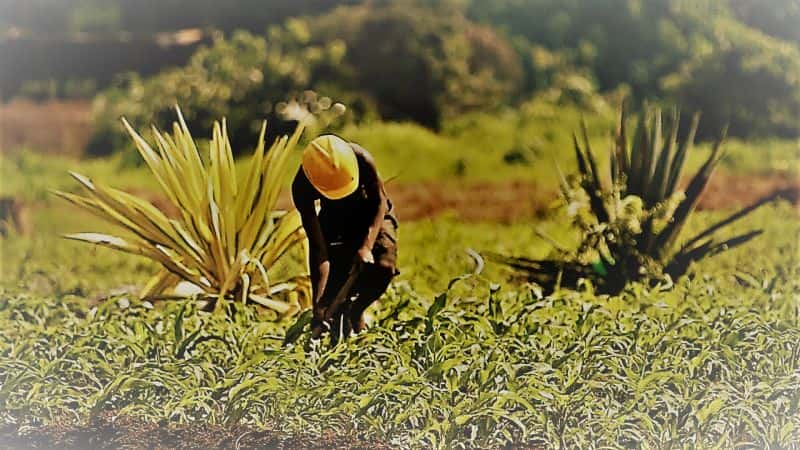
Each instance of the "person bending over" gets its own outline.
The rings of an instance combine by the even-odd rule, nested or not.
[[[304,150],[301,165],[292,184],[292,197],[309,240],[309,263],[313,297],[312,336],[316,338],[327,330],[331,331],[335,340],[341,334],[346,337],[352,332],[359,332],[365,328],[364,310],[385,292],[392,278],[397,274],[397,221],[372,157],[367,150],[357,144],[347,142],[335,135],[323,135],[313,139]],[[316,206],[317,199],[320,205],[318,212]]]

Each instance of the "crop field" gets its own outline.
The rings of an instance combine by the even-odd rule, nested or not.
[[[619,295],[598,295],[590,283],[548,295],[503,267],[474,256],[485,251],[544,258],[553,248],[533,230],[533,224],[560,242],[574,243],[576,236],[546,201],[539,217],[510,215],[501,223],[463,215],[459,205],[400,223],[400,275],[372,312],[368,330],[333,347],[304,335],[292,345],[282,343],[295,318],[280,320],[250,306],[211,314],[199,311],[193,299],[146,303],[132,294],[156,271],[155,263],[59,238],[65,232],[112,230],[109,225],[49,195],[46,190],[68,188],[66,172],[77,160],[24,153],[3,159],[3,192],[29,199],[32,234],[3,237],[0,277],[0,381],[1,440],[9,447],[116,448],[125,446],[261,448],[265,447],[430,448],[793,448],[800,440],[800,223],[796,205],[784,200],[758,210],[725,232],[733,234],[755,228],[765,230],[754,242],[693,265],[689,274],[672,285],[632,283]],[[721,178],[769,173],[795,154],[792,143],[780,143],[772,158],[749,159],[747,145],[735,144],[728,158],[741,162],[724,168]],[[149,193],[143,168],[118,170],[119,160],[80,161],[82,172]],[[729,214],[730,198],[723,198],[716,207],[695,214],[687,234]],[[526,173],[513,166],[507,176],[547,187],[547,168],[535,167]],[[498,175],[466,174],[466,182],[493,182]],[[368,142],[370,130],[352,132]],[[375,140],[376,158],[383,156],[381,143]],[[409,169],[423,179],[426,172]]]
[[[166,0],[0,0],[0,450],[481,449],[639,449],[800,450],[800,0]]]

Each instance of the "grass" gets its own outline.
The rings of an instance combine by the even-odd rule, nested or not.
[[[155,268],[141,259],[58,239],[54,232],[95,225],[90,218],[63,207],[35,212],[37,236],[2,241],[4,265],[0,282],[0,378],[0,420],[20,425],[54,421],[80,421],[110,411],[154,421],[276,427],[287,432],[341,429],[400,447],[493,447],[515,443],[548,448],[619,446],[662,447],[789,447],[800,440],[800,325],[798,245],[800,221],[792,207],[784,204],[760,211],[737,227],[765,227],[756,251],[740,248],[697,267],[696,275],[679,282],[673,290],[647,289],[637,284],[615,297],[593,295],[591,287],[541,298],[535,289],[515,284],[501,268],[489,265],[481,275],[461,279],[448,290],[447,282],[475,269],[464,248],[542,254],[550,249],[524,224],[463,224],[449,218],[401,224],[401,276],[374,312],[378,321],[369,331],[334,349],[302,340],[295,346],[281,347],[285,326],[261,319],[253,309],[240,310],[229,318],[197,312],[192,302],[172,302],[153,307],[121,293],[98,305],[90,299],[124,285],[143,283]],[[724,214],[701,213],[694,229]],[[557,222],[546,222],[545,229],[558,233]]]
[[[800,166],[798,162],[800,158],[800,139],[792,140],[767,139],[748,143],[737,139],[726,143],[727,153],[720,162],[721,167],[730,171],[744,171],[766,175],[777,173],[785,173],[794,178],[800,177]]]
[[[410,123],[379,123],[345,128],[341,133],[352,140],[360,143],[374,154],[380,170],[385,177],[398,176],[399,182],[410,182],[449,179],[457,179],[473,181],[535,180],[540,182],[557,181],[552,174],[552,158],[568,162],[571,142],[570,127],[579,125],[581,115],[579,111],[566,107],[557,111],[543,111],[527,114],[511,110],[494,113],[475,113],[462,116],[445,124],[439,134]],[[611,117],[587,117],[592,137],[601,140],[613,122]]]

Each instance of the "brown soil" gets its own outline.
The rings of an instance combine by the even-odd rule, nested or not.
[[[451,214],[460,220],[473,222],[480,221],[490,221],[500,223],[511,223],[516,219],[542,216],[556,197],[555,192],[539,188],[535,184],[521,181],[514,181],[506,183],[478,182],[466,183],[447,183],[425,182],[406,184],[391,184],[387,186],[387,193],[393,204],[395,211],[400,221],[412,221],[435,217],[442,214]],[[291,198],[285,191],[278,201],[278,208],[287,209],[292,207]]]
[[[124,449],[128,450],[149,449],[270,449],[390,449],[389,444],[372,439],[362,440],[351,433],[330,430],[320,435],[285,433],[276,429],[259,430],[242,426],[224,426],[204,424],[186,425],[169,425],[143,421],[124,416],[116,417],[112,414],[104,414],[87,424],[62,424],[34,427],[16,427],[12,425],[0,426],[0,445],[6,449],[81,449]]]
[[[462,183],[443,183],[427,182],[412,184],[387,185],[388,194],[396,206],[398,215],[401,220],[416,220],[436,216],[442,213],[452,213],[461,220],[470,221],[490,221],[502,223],[509,223],[516,219],[542,216],[555,198],[556,193],[548,188],[543,188],[533,183],[518,181],[494,183],[484,182]]]
[[[0,151],[9,152],[24,148],[34,149],[44,153],[54,153],[80,156],[89,140],[91,133],[91,104],[87,101],[54,101],[39,103],[29,101],[15,100],[5,104],[0,103]]]
[[[148,422],[125,416],[116,417],[111,413],[104,413],[87,424],[61,424],[32,427],[21,427],[0,424],[0,448],[6,450],[39,449],[56,450],[162,450],[173,449],[198,450],[229,449],[243,450],[247,449],[306,450],[350,449],[359,450],[388,450],[393,448],[389,443],[375,438],[363,439],[348,431],[330,430],[319,435],[286,433],[275,429],[260,430],[243,426],[224,426],[205,424],[183,425],[174,424],[170,425]],[[539,442],[507,445],[502,448],[520,450],[540,450],[546,447]]]
[[[549,188],[543,188],[531,182],[514,181],[510,182],[498,182],[446,183],[426,182],[410,184],[391,184],[386,187],[389,195],[395,205],[400,221],[413,221],[448,213],[463,221],[487,221],[501,223],[509,223],[517,220],[543,216],[555,203],[557,193]],[[768,195],[779,194],[795,205],[800,205],[800,179],[783,174],[767,175],[731,175],[718,172],[711,180],[698,205],[699,210],[714,210],[747,206]],[[281,208],[291,208],[290,197],[286,194],[278,201]]]
[[[718,172],[712,176],[706,189],[702,196],[698,205],[698,209],[705,210],[713,210],[745,206],[769,195],[778,194],[796,206],[800,206],[800,179],[786,174],[760,175],[732,175],[722,172]]]

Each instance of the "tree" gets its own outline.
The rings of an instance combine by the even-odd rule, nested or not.
[[[447,2],[398,1],[387,5],[366,4],[359,6],[338,8],[328,15],[310,20],[313,43],[339,39],[346,43],[347,51],[345,59],[353,69],[358,89],[363,90],[375,99],[382,117],[386,119],[413,120],[433,128],[437,128],[442,118],[456,115],[465,111],[493,107],[511,100],[519,93],[523,76],[521,63],[510,42],[490,28],[477,25],[466,19],[458,5]]]
[[[261,121],[266,118],[276,119],[273,105],[316,85],[315,74],[337,72],[342,63],[344,44],[337,40],[321,45],[308,45],[308,35],[300,23],[290,22],[286,26],[271,28],[268,39],[244,31],[236,32],[229,38],[218,35],[211,47],[203,47],[194,54],[186,66],[168,70],[147,79],[131,73],[124,77],[112,88],[97,97],[93,110],[96,133],[90,145],[89,153],[96,155],[106,154],[128,145],[125,133],[117,121],[123,116],[136,125],[167,122],[172,116],[174,105],[180,104],[189,125],[201,135],[209,136],[217,117],[226,116],[230,122],[229,130],[234,148],[240,148],[257,137]],[[283,134],[295,124],[276,123],[268,137]]]
[[[800,50],[791,44],[776,39],[732,21],[718,20],[717,25],[719,39],[718,48],[713,51],[689,60],[679,71],[663,80],[665,91],[686,109],[693,111],[701,111],[708,130],[714,130],[729,124],[731,135],[742,137],[762,137],[774,135],[785,137],[796,137],[800,135]]]

